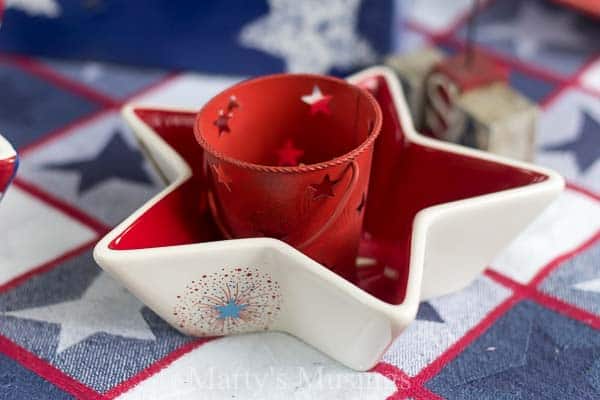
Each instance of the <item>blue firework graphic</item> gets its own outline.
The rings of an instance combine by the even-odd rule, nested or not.
[[[173,312],[178,327],[187,333],[198,336],[215,336],[267,330],[272,322],[280,311],[282,298],[279,283],[272,278],[270,274],[262,272],[257,267],[237,267],[227,268],[223,267],[220,271],[201,275],[186,286],[184,292],[178,296]]]

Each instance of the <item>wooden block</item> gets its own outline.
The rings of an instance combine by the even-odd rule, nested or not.
[[[538,113],[538,107],[504,83],[496,83],[491,85],[463,93],[457,100],[458,108],[466,115],[466,132],[461,142],[466,145],[516,159],[527,161],[532,161],[534,156],[535,148],[536,122]]]
[[[426,78],[425,89],[424,123],[422,128],[423,132],[439,139],[456,143],[460,143],[465,133],[467,117],[457,106],[457,100],[464,93],[499,82],[506,82],[508,78],[508,69],[480,53],[473,53],[469,56],[465,53],[460,53],[443,60],[436,64]]]
[[[423,126],[425,98],[425,83],[427,77],[434,66],[441,62],[444,58],[443,53],[432,47],[428,47],[417,51],[401,55],[389,56],[385,61],[385,65],[393,69],[400,81],[412,116],[415,129],[420,130]]]

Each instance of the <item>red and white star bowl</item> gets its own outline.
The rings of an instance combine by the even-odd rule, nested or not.
[[[15,174],[18,164],[18,158],[16,152],[10,144],[4,137],[0,135],[0,201],[2,198],[4,193],[8,187],[12,180]]]
[[[489,261],[557,196],[564,186],[563,178],[550,170],[423,137],[415,132],[398,80],[387,68],[375,67],[350,77],[348,81],[371,90],[382,108],[383,126],[375,151],[359,257],[357,261],[358,281],[351,283],[283,242],[268,238],[223,240],[213,222],[203,198],[205,178],[201,169],[202,153],[194,138],[193,127],[196,110],[158,109],[129,105],[122,111],[151,160],[170,184],[100,241],[94,251],[95,260],[160,316],[184,334],[208,336],[266,330],[284,331],[299,338],[351,368],[364,371],[375,365],[390,344],[414,319],[421,300],[458,290],[469,284],[485,267]]]

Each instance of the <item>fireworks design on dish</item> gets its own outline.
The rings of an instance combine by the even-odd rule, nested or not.
[[[267,274],[254,267],[234,267],[232,268],[222,268],[217,272],[199,275],[197,279],[188,284],[182,294],[178,296],[173,312],[178,327],[188,333],[197,336],[216,336],[266,330],[280,311],[281,301],[280,285]]]

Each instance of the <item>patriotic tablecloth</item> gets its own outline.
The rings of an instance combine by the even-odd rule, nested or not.
[[[338,399],[533,399],[600,399],[600,33],[598,23],[543,1],[498,0],[487,4],[479,19],[477,41],[482,50],[511,68],[510,84],[540,105],[537,163],[559,170],[569,181],[568,189],[465,290],[420,304],[417,319],[369,373],[351,371],[290,336],[278,333],[254,334],[203,341],[178,334],[95,265],[90,254],[95,242],[113,226],[161,189],[161,180],[141,154],[132,135],[119,116],[120,105],[132,99],[147,104],[199,106],[213,94],[242,77],[149,71],[95,63],[77,63],[10,55],[0,55],[0,129],[14,144],[21,154],[21,169],[0,206],[0,379],[0,398],[234,399]],[[430,43],[452,52],[464,46],[464,25],[471,1],[459,0],[450,2],[417,1],[406,9],[401,52]]]

